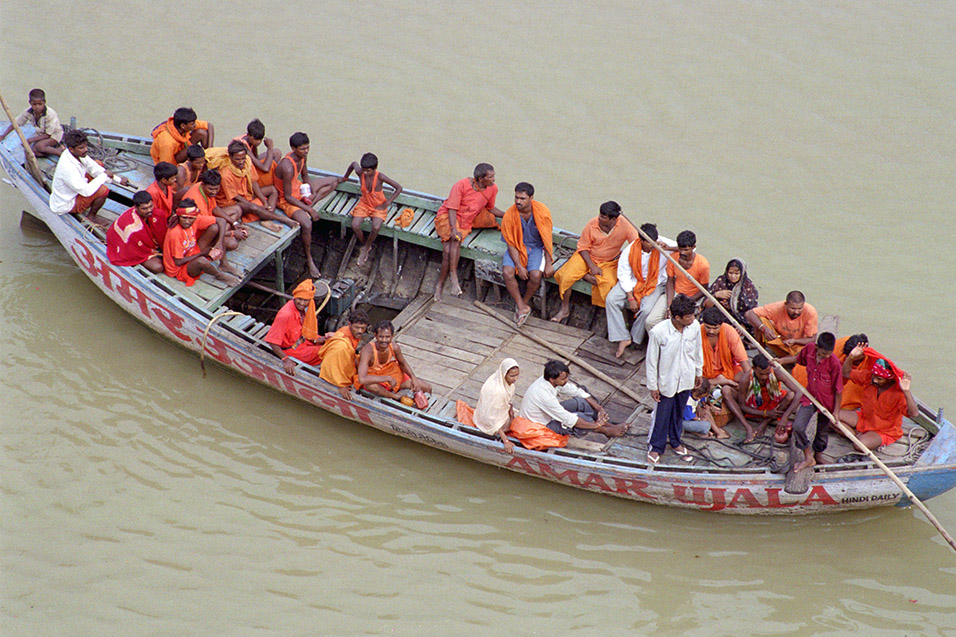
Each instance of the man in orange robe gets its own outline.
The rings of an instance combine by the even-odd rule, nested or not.
[[[696,252],[696,234],[689,230],[685,230],[679,233],[676,239],[678,249],[677,262],[696,281],[706,289],[709,285],[709,263],[706,258]],[[679,272],[672,262],[668,261],[666,268],[667,275],[666,292],[666,304],[668,308],[675,294],[683,294],[696,303],[705,296],[683,272]]]
[[[638,240],[639,234],[632,224],[623,216],[620,205],[614,201],[607,201],[601,205],[599,215],[588,222],[582,231],[575,254],[556,272],[554,277],[559,286],[561,306],[557,314],[550,319],[556,323],[570,315],[570,289],[575,282],[582,279],[592,285],[592,304],[604,308],[607,295],[617,282],[617,271],[618,261],[624,244]]]
[[[357,375],[354,385],[356,389],[363,389],[378,396],[396,399],[400,398],[399,391],[403,389],[410,389],[414,392],[430,393],[432,389],[429,383],[417,378],[402,354],[401,348],[393,342],[394,327],[390,321],[384,320],[376,324],[374,331],[374,340],[366,344],[361,350],[358,364]]]
[[[197,119],[197,115],[193,109],[186,107],[181,107],[176,110],[171,118],[157,125],[151,133],[153,140],[150,150],[150,154],[155,164],[161,161],[177,164],[186,161],[186,147],[191,144],[198,144],[207,149],[212,147],[214,139],[214,128],[211,123]]]
[[[238,206],[242,214],[241,221],[248,222],[262,220],[261,225],[274,232],[281,231],[280,223],[297,228],[298,223],[286,215],[276,213],[277,190],[273,187],[267,187],[268,193],[260,187],[256,179],[254,166],[249,162],[245,144],[238,141],[232,141],[227,148],[227,160],[213,167],[220,169],[221,179],[221,186],[216,196],[216,201],[220,207]]]
[[[723,316],[717,307],[710,307],[703,311],[701,325],[702,346],[704,359],[702,375],[711,381],[711,385],[724,386],[736,386],[735,378],[741,371],[749,372],[751,365],[741,338],[735,329],[730,324],[723,322]]]
[[[340,395],[347,400],[351,400],[351,389],[357,375],[357,364],[356,349],[368,326],[368,315],[362,310],[353,310],[349,316],[349,324],[338,330],[326,340],[318,352],[321,359],[320,378],[336,386]]]
[[[785,301],[771,303],[747,311],[744,316],[754,329],[754,333],[775,356],[788,356],[795,355],[807,344],[814,341],[818,328],[817,310],[810,304],[806,302],[803,292],[794,290],[788,293]]]
[[[199,182],[200,175],[206,170],[207,166],[206,152],[201,146],[195,145],[191,145],[186,150],[187,156],[186,160],[177,166],[177,172],[176,185],[177,193],[181,196],[185,196],[185,192],[194,185]]]
[[[378,171],[378,157],[372,153],[365,153],[358,162],[352,162],[345,172],[341,180],[346,181],[351,173],[355,172],[359,180],[361,195],[359,200],[351,211],[352,218],[351,227],[358,243],[362,246],[357,263],[361,267],[367,260],[372,246],[386,218],[389,207],[403,190],[402,186]],[[371,218],[371,231],[366,239],[361,226],[365,218]],[[384,191],[384,185],[390,186],[393,190],[387,197]]]
[[[902,419],[904,415],[912,419],[918,415],[918,407],[911,392],[911,376],[898,368],[890,361],[871,348],[858,343],[843,362],[843,376],[864,387],[861,405],[857,411],[840,411],[840,418],[843,423],[855,428],[856,437],[869,449],[891,444],[903,436]],[[854,369],[854,361],[864,358],[875,359],[869,370]]]
[[[280,309],[264,339],[271,346],[273,351],[282,361],[284,371],[290,375],[294,375],[295,365],[293,358],[314,366],[318,366],[322,359],[319,355],[320,344],[325,342],[326,337],[318,334],[315,300],[315,288],[311,279],[305,279],[293,290],[293,298]]]
[[[191,287],[203,273],[207,273],[230,286],[238,285],[240,280],[214,265],[213,261],[223,258],[224,254],[223,244],[226,227],[224,222],[211,216],[198,216],[195,202],[187,197],[179,203],[176,212],[178,224],[167,231],[163,247],[163,262],[165,273],[184,282]]]
[[[530,300],[539,289],[542,279],[553,276],[553,223],[550,211],[546,205],[534,199],[534,187],[526,182],[519,182],[515,188],[515,203],[505,211],[501,225],[502,238],[507,246],[503,259],[502,272],[506,287],[516,304],[515,321],[520,328],[531,313]],[[527,282],[524,294],[520,291],[518,279]]]
[[[259,119],[253,119],[247,126],[247,133],[232,140],[242,142],[246,147],[249,159],[255,168],[257,174],[256,179],[261,189],[274,185],[274,177],[275,169],[282,156],[281,152],[275,147],[272,139],[265,136],[265,126]],[[266,150],[260,158],[259,145],[264,145]]]
[[[474,168],[473,177],[460,180],[452,186],[449,196],[438,210],[434,222],[436,233],[441,240],[443,249],[441,270],[434,294],[434,302],[440,302],[446,279],[450,278],[450,292],[456,296],[462,294],[457,274],[461,243],[473,228],[497,228],[496,218],[502,217],[504,213],[494,206],[498,189],[495,183],[495,169],[490,163],[479,163]]]
[[[321,277],[320,270],[314,262],[311,251],[312,233],[313,222],[319,220],[319,212],[313,207],[334,191],[338,184],[342,182],[341,178],[310,178],[308,174],[307,160],[310,147],[309,137],[304,132],[296,132],[289,139],[291,150],[278,164],[275,174],[275,186],[277,190],[277,206],[300,225],[300,235],[311,278],[316,279]]]
[[[168,217],[173,213],[175,203],[177,167],[169,162],[160,162],[153,167],[154,181],[145,190],[152,198],[154,209],[162,212]]]

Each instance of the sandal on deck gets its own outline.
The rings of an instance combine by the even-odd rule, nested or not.
[[[694,458],[691,454],[687,449],[687,448],[682,445],[681,444],[680,451],[676,448],[672,448],[675,454],[679,456],[683,461],[688,462],[693,462]]]
[[[525,323],[529,317],[531,313],[530,309],[529,311],[520,314],[516,314],[515,322],[517,327],[522,327]]]

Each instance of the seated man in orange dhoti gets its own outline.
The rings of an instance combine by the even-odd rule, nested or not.
[[[146,188],[146,192],[150,194],[155,210],[161,211],[168,217],[172,214],[177,191],[176,187],[177,167],[169,162],[160,162],[153,167],[153,172],[155,180]]]
[[[319,220],[319,212],[313,207],[331,193],[342,180],[334,177],[324,178],[309,178],[307,160],[311,142],[304,132],[296,132],[289,139],[291,150],[278,164],[275,174],[275,186],[278,193],[277,206],[288,216],[298,222],[301,228],[300,236],[311,278],[316,279],[321,277],[319,269],[314,262],[311,251],[312,231],[313,222]]]
[[[526,182],[519,182],[515,187],[515,204],[505,211],[501,226],[502,239],[507,245],[502,261],[502,273],[507,290],[516,303],[515,320],[518,327],[522,326],[532,312],[530,301],[540,286],[542,279],[553,276],[553,223],[550,211],[546,205],[534,199],[534,187]],[[521,293],[518,279],[526,281],[525,292]]]
[[[803,292],[794,290],[788,293],[785,301],[771,303],[749,310],[745,314],[746,319],[754,329],[755,336],[776,356],[788,356],[795,355],[807,344],[813,342],[817,334],[818,324],[817,310],[806,301]]]
[[[150,193],[146,191],[137,191],[133,197],[133,206],[120,215],[107,230],[107,256],[112,265],[125,266],[143,265],[149,272],[160,273],[164,270],[162,251],[167,231],[168,212],[155,207]]]
[[[894,443],[903,435],[902,420],[904,415],[912,419],[918,415],[918,407],[910,390],[912,377],[898,368],[890,361],[880,355],[877,351],[858,343],[843,362],[843,375],[845,380],[850,379],[863,388],[860,409],[840,411],[840,421],[855,428],[856,437],[870,450]],[[854,361],[868,358],[874,361],[869,369],[854,369]]]
[[[177,165],[177,169],[176,190],[181,196],[185,196],[185,192],[199,181],[200,176],[207,168],[207,162],[205,149],[197,145],[190,145],[186,151],[187,155],[186,160]]]
[[[370,253],[371,248],[386,218],[389,207],[403,190],[402,186],[378,171],[378,157],[371,153],[365,153],[358,162],[351,162],[340,181],[346,181],[353,170],[358,177],[361,190],[361,197],[351,211],[352,218],[351,227],[358,243],[362,246],[357,262],[359,266],[364,265]],[[365,218],[371,218],[371,231],[366,239],[361,227]],[[393,190],[387,197],[384,191],[384,185],[390,186]]]
[[[150,150],[150,154],[155,164],[161,161],[177,164],[187,161],[186,148],[192,144],[197,144],[207,149],[213,147],[214,137],[214,128],[212,124],[206,121],[198,120],[195,112],[192,108],[182,107],[176,110],[171,118],[157,125],[151,132],[153,140]]]
[[[457,297],[462,292],[457,274],[461,243],[474,228],[497,228],[496,218],[502,217],[504,213],[494,206],[498,189],[495,183],[495,168],[489,163],[478,163],[473,172],[473,177],[460,180],[453,185],[449,196],[438,210],[434,222],[436,232],[441,240],[443,249],[441,270],[434,294],[434,302],[440,302],[446,279],[450,278],[450,292]]]
[[[267,187],[268,193],[260,187],[256,179],[255,169],[249,160],[245,144],[238,141],[232,141],[227,148],[227,160],[216,163],[210,163],[211,167],[219,168],[221,176],[221,186],[216,195],[216,201],[219,207],[224,208],[238,206],[242,214],[241,218],[243,222],[261,221],[262,226],[274,232],[278,232],[282,229],[279,223],[298,228],[299,223],[284,214],[276,213],[277,190],[272,187]]]
[[[616,284],[618,261],[624,244],[638,240],[639,234],[632,224],[622,216],[622,208],[616,201],[608,201],[601,204],[599,215],[588,222],[582,231],[575,254],[555,273],[554,277],[559,286],[561,305],[557,314],[550,319],[555,322],[560,322],[570,314],[570,287],[577,281],[583,279],[592,285],[592,302],[595,306],[604,307],[607,295]]]
[[[234,286],[240,283],[239,279],[214,265],[213,261],[223,259],[225,254],[224,242],[227,227],[224,221],[210,215],[199,216],[197,206],[192,199],[186,198],[179,203],[176,210],[178,224],[167,231],[163,247],[163,262],[165,273],[169,276],[185,282],[187,286],[193,286],[202,273],[207,273],[230,286]]]
[[[280,309],[264,339],[269,344],[276,355],[281,358],[284,371],[290,375],[294,375],[295,365],[293,358],[317,367],[321,362],[320,347],[331,335],[319,335],[315,302],[315,287],[311,279],[305,279],[293,290],[293,298]]]
[[[328,338],[318,352],[321,359],[320,378],[330,383],[336,387],[340,395],[347,400],[351,400],[351,389],[357,377],[357,362],[356,349],[368,326],[368,315],[362,310],[353,310],[349,316],[349,324],[338,330]]]
[[[357,378],[354,384],[356,389],[363,389],[378,396],[396,399],[400,398],[399,390],[408,389],[417,392],[430,393],[432,389],[430,384],[416,377],[403,355],[400,347],[393,342],[394,327],[390,321],[384,320],[376,324],[374,331],[374,339],[363,347],[359,357]]]
[[[712,386],[736,386],[735,377],[742,371],[749,371],[751,367],[742,339],[736,330],[730,324],[726,323],[719,309],[715,307],[705,309],[701,316],[701,331],[704,362],[702,375],[711,381]]]
[[[247,126],[246,134],[235,138],[231,141],[241,141],[246,147],[249,159],[256,170],[256,179],[259,185],[263,189],[270,186],[274,186],[274,174],[276,166],[282,157],[282,153],[275,147],[272,139],[265,136],[265,125],[258,119],[253,119]],[[260,154],[259,145],[265,145],[265,151]]]

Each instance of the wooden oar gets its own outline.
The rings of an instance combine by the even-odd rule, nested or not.
[[[500,321],[523,336],[548,349],[564,359],[571,361],[610,386],[624,393],[637,402],[643,403],[642,397],[628,388],[620,385],[619,381],[616,381],[594,367],[586,361],[557,347],[543,339],[516,326],[514,322],[502,316],[486,305],[476,300],[473,304],[486,313]]]
[[[861,442],[847,426],[835,419],[831,412],[825,408],[788,372],[775,362],[774,368],[787,376],[804,396],[808,398],[815,407],[829,419],[832,424],[879,467],[925,515],[951,547],[956,551],[956,541],[917,497],[888,466],[883,463],[872,451]],[[635,225],[641,237],[652,244],[656,250],[662,254],[720,310],[728,320],[733,325],[769,360],[774,361],[775,357],[767,351],[762,346],[709,291],[696,280],[665,250]]]
[[[44,176],[38,165],[36,157],[25,136],[21,129],[16,123],[15,119],[8,106],[0,93],[0,104],[4,110],[8,119],[21,140],[24,149],[27,169],[33,177],[42,187],[46,188],[46,184]]]

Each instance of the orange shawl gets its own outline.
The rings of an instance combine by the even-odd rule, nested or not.
[[[315,295],[315,288],[311,279],[306,279],[299,284],[293,291],[293,298],[304,299],[309,300],[309,305],[303,318],[302,329],[302,337],[310,341],[314,342],[318,339],[316,309],[314,297]]]
[[[540,450],[552,447],[565,447],[569,436],[556,433],[544,426],[521,417],[515,417],[510,424],[509,434],[520,442],[526,449]],[[456,403],[456,418],[460,423],[477,428],[473,421],[474,409],[459,399]]]
[[[632,271],[637,279],[637,283],[633,290],[633,294],[636,300],[639,301],[652,292],[657,286],[660,270],[660,258],[653,251],[648,261],[648,272],[646,281],[643,276],[641,264],[642,258],[641,240],[636,240],[632,242],[629,253],[629,263]]]
[[[521,265],[526,267],[528,262],[528,255],[527,250],[523,243],[523,233],[520,214],[513,204],[504,214],[501,224],[501,232],[503,237],[508,244],[516,248],[519,253]],[[535,223],[547,253],[553,257],[553,224],[550,212],[547,206],[540,202],[532,200],[532,212]]]
[[[721,324],[716,351],[710,346],[710,341],[702,324],[701,329],[703,356],[703,376],[708,379],[715,378],[719,375],[732,380],[740,369],[739,365],[734,361],[732,340],[735,335],[733,328],[727,324]]]

